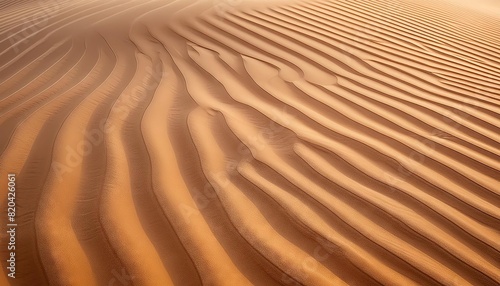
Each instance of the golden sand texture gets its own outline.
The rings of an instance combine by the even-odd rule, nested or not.
[[[267,1],[217,0],[196,1],[134,0],[87,1],[67,0],[32,1],[1,1],[0,7],[0,123],[1,285],[371,285],[500,285],[500,2],[488,0],[359,0]],[[8,172],[17,174],[17,279],[7,278],[6,217]]]

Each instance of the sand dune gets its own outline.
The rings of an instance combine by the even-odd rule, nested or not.
[[[474,2],[441,0],[199,1],[117,1],[52,0],[48,1],[1,1],[0,7],[0,193],[2,208],[7,205],[7,173],[17,174],[16,279],[7,277],[6,212],[1,213],[1,285],[438,285],[500,285],[500,16],[498,3],[484,0]]]

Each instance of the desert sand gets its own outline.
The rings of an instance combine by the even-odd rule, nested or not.
[[[500,285],[500,2],[490,0],[318,0],[306,1],[219,0],[85,1],[81,0],[17,1],[0,2],[0,142],[1,266],[0,285],[452,285]],[[7,185],[9,172],[16,174],[16,279],[7,276]]]

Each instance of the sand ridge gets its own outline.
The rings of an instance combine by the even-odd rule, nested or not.
[[[130,0],[94,1],[54,0],[43,4],[37,1],[1,1],[0,16],[0,186],[7,185],[7,173],[17,173],[17,279],[7,278],[4,258],[0,285],[296,285],[497,285],[500,281],[500,17],[486,0],[473,7],[444,0],[386,0],[244,1]],[[0,255],[7,257],[5,227],[2,217]],[[1,187],[0,203],[6,205],[7,191]]]

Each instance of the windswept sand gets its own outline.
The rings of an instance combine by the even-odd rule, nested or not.
[[[1,285],[385,285],[499,285],[500,274],[500,4],[496,1],[435,0],[207,1],[72,1],[1,1],[0,8],[0,123]],[[6,216],[7,194],[7,173],[17,173],[17,256],[16,279],[7,278]]]

